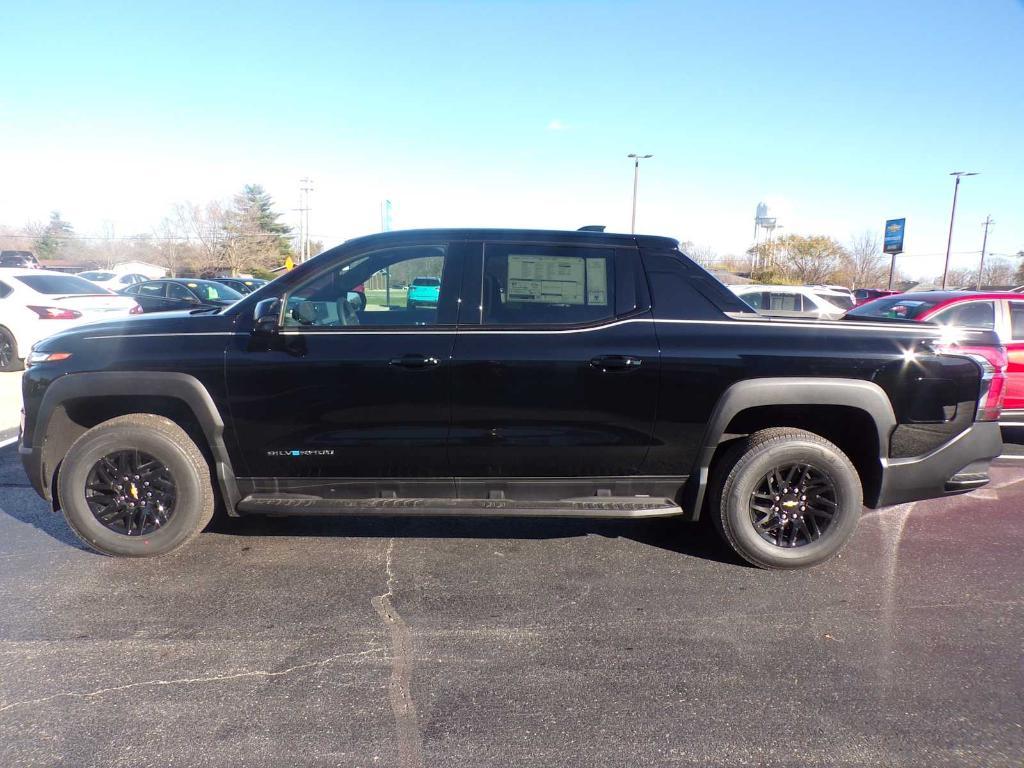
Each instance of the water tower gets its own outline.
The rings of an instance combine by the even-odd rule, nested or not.
[[[766,263],[761,263],[762,250],[759,246],[772,243],[773,233],[777,226],[777,218],[771,215],[768,205],[762,201],[756,206],[752,266],[752,270],[762,266],[770,266]],[[769,261],[766,257],[765,262]]]

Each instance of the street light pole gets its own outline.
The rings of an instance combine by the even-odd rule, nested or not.
[[[941,288],[945,291],[946,287],[951,251],[951,246],[954,226],[958,192],[961,177],[968,176],[979,175],[975,172],[966,172],[958,171],[948,174],[955,177],[955,181],[953,201],[950,220],[949,233]]]
[[[981,291],[982,284],[984,264],[986,253],[988,231],[990,226],[993,222],[990,215],[987,215],[985,221],[983,222],[984,228],[983,244],[981,252],[978,279],[978,290]]]
[[[637,191],[638,185],[639,159],[647,159],[654,156],[651,154],[640,155],[636,153],[631,153],[626,156],[634,160],[634,177],[633,192],[632,209],[631,234],[635,234],[636,211],[637,205]]]

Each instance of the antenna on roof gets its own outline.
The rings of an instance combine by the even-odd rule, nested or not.
[[[603,225],[587,225],[579,228],[577,231],[584,232],[604,232],[606,227]]]

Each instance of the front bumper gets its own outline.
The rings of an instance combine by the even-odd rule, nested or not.
[[[24,445],[24,436],[21,434],[18,448],[22,463],[29,481],[36,493],[47,501],[51,500],[50,487],[43,481],[42,454],[41,449]]]
[[[987,471],[989,463],[1003,452],[1003,444],[999,424],[995,422],[975,422],[971,427],[924,456],[908,458],[882,460],[882,476],[877,502],[871,506],[879,507],[967,492],[988,483]]]

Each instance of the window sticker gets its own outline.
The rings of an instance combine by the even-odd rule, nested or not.
[[[585,261],[604,261],[600,259],[584,260],[583,258],[510,254],[508,258],[508,302],[578,305],[587,304],[587,278],[592,268]],[[595,290],[602,298],[601,303],[607,303],[607,289],[602,262],[601,267],[601,278]]]

